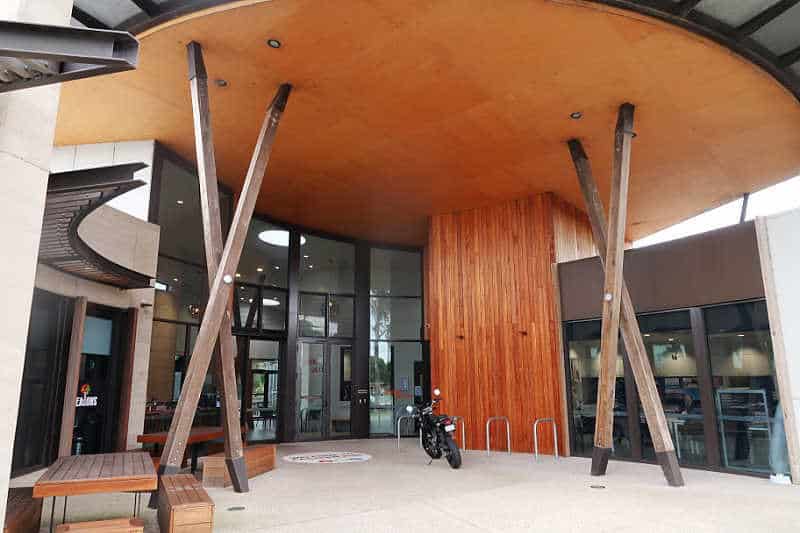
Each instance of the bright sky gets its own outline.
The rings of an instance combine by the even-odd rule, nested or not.
[[[638,248],[673,240],[737,224],[740,218],[742,205],[741,198],[660,231],[634,242],[633,247]],[[793,178],[751,194],[749,198],[746,216],[747,221],[757,217],[770,215],[800,207],[800,176]]]

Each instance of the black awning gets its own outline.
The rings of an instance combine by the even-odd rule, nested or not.
[[[148,166],[142,163],[137,163],[50,174],[39,251],[39,262],[74,276],[127,289],[151,287],[151,278],[144,274],[131,270],[108,259],[99,254],[79,237],[78,228],[85,217],[100,206],[117,196],[144,185],[143,181],[132,178],[135,172]]]

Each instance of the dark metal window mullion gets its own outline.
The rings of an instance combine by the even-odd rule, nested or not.
[[[721,454],[716,405],[714,400],[713,377],[708,344],[707,332],[703,309],[695,307],[689,310],[693,343],[697,367],[697,376],[700,388],[700,399],[703,412],[704,442],[706,450],[706,464],[710,467],[716,469],[721,468]]]

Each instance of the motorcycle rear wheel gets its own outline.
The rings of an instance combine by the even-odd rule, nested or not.
[[[451,435],[446,436],[446,442],[448,449],[446,453],[446,458],[451,468],[456,469],[460,468],[462,464],[462,460],[460,451],[458,446],[455,442]]]
[[[427,454],[433,459],[437,459],[441,458],[442,454],[441,448],[433,443],[431,438],[427,435],[423,435],[423,447]]]

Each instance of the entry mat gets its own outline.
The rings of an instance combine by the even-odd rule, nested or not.
[[[293,454],[282,457],[284,461],[295,463],[312,464],[352,463],[369,461],[372,457],[368,454],[358,452],[336,451],[318,452]]]

